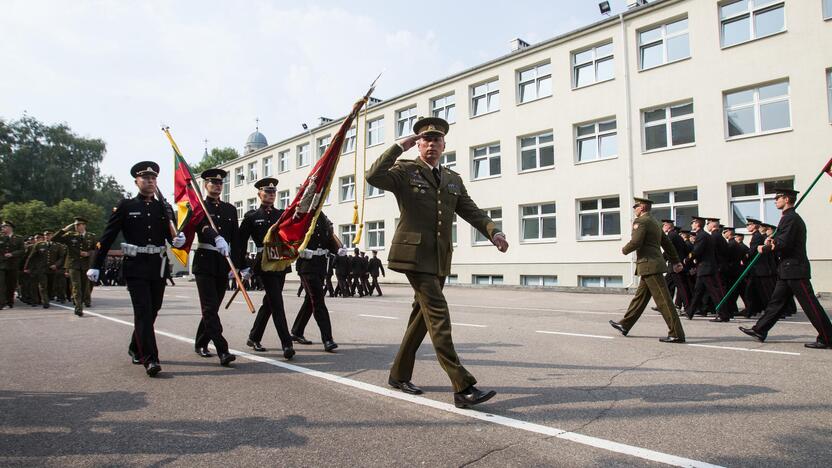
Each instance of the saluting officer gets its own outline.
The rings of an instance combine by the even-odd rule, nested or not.
[[[24,263],[23,271],[30,276],[32,297],[33,300],[32,305],[41,304],[45,309],[50,307],[50,302],[47,273],[51,261],[50,254],[50,248],[43,235],[36,236],[36,242],[30,247],[30,251]]]
[[[160,169],[157,163],[150,161],[143,161],[133,166],[130,172],[140,193],[135,197],[121,200],[110,216],[99,245],[92,268],[87,271],[87,276],[92,282],[97,282],[111,246],[121,231],[126,242],[121,247],[125,255],[123,264],[124,274],[134,313],[134,328],[128,352],[135,364],[143,364],[147,374],[152,377],[161,372],[154,328],[155,320],[162,305],[165,287],[164,272],[166,250],[165,240],[178,249],[185,244],[185,234],[179,233],[174,239],[170,229],[172,210],[154,197],[157,190],[156,179]]]
[[[198,325],[195,340],[195,352],[203,357],[211,357],[208,347],[209,341],[214,343],[221,365],[227,366],[236,359],[235,355],[229,353],[228,343],[223,336],[223,329],[219,315],[219,311],[225,293],[230,270],[226,257],[230,256],[231,246],[237,242],[238,234],[237,209],[229,203],[220,200],[223,188],[223,181],[227,173],[221,169],[208,169],[201,174],[206,192],[204,203],[207,215],[197,227],[196,232],[198,242],[193,261],[193,272],[196,282],[201,308],[202,317]],[[234,258],[234,265],[242,265],[241,258]],[[216,231],[212,228],[207,216],[212,218]],[[166,278],[168,269],[166,264],[165,268]],[[235,249],[236,254],[240,253],[239,249]]]
[[[20,236],[14,234],[15,225],[10,220],[4,220],[0,226],[2,233],[0,236],[0,309],[14,306],[14,297],[18,281],[18,272],[21,259],[25,252],[24,239]]]
[[[430,117],[417,120],[413,127],[414,134],[389,148],[371,167],[365,178],[370,185],[395,193],[401,213],[388,257],[388,268],[405,274],[414,291],[414,305],[403,340],[390,372],[388,384],[413,395],[423,392],[411,382],[416,353],[429,328],[437,358],[451,380],[454,391],[454,402],[457,407],[467,407],[487,401],[495,395],[494,391],[486,392],[475,388],[476,380],[461,364],[452,342],[450,312],[442,290],[446,279],[450,273],[452,253],[451,230],[455,213],[464,219],[493,243],[503,253],[509,248],[505,236],[469,196],[461,178],[458,174],[439,164],[439,159],[445,148],[445,137],[449,129],[448,123],[440,118]],[[418,143],[419,156],[416,160],[397,160],[399,156]]]
[[[91,306],[90,294],[91,290],[91,285],[85,273],[90,268],[90,259],[96,248],[96,240],[95,235],[87,231],[87,220],[82,217],[75,217],[73,223],[58,231],[53,237],[53,241],[58,242],[66,246],[67,250],[64,268],[69,272],[69,276],[72,286],[72,294],[75,305],[75,314],[82,317],[84,305]]]
[[[275,208],[274,203],[276,196],[277,179],[268,177],[257,181],[254,185],[258,192],[260,203],[259,208],[246,213],[239,228],[239,239],[235,247],[239,252],[234,258],[248,258],[247,248],[249,239],[254,241],[257,251],[254,261],[253,271],[262,281],[265,293],[262,304],[258,311],[246,344],[255,351],[261,352],[268,351],[260,344],[270,317],[274,324],[286,359],[290,359],[295,353],[285,314],[282,294],[287,273],[291,272],[291,267],[287,267],[283,272],[262,271],[262,255],[264,239],[270,227],[278,221],[284,210]],[[243,272],[248,275],[248,270]]]

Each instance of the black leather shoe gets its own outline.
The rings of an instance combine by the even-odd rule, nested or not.
[[[209,351],[207,347],[195,347],[195,353],[204,358],[208,358],[213,356]]]
[[[146,372],[148,376],[153,377],[157,375],[162,369],[159,363],[155,361],[151,361],[146,367]]]
[[[659,341],[665,343],[685,343],[685,339],[684,338],[680,338],[668,336],[666,337],[660,338]]]
[[[223,366],[229,366],[231,362],[235,361],[236,360],[236,356],[232,354],[228,353],[223,353],[219,355],[220,363]]]
[[[75,310],[75,315],[77,315],[79,317],[83,317],[83,312],[80,310]]]
[[[807,348],[816,349],[827,349],[832,348],[832,346],[819,342],[814,342],[806,343],[803,345]]]
[[[628,329],[624,328],[621,324],[616,322],[610,319],[609,323],[612,327],[620,331],[623,336],[627,336],[628,332]]]
[[[465,390],[461,392],[454,393],[454,403],[457,408],[467,408],[487,401],[496,395],[496,391],[491,391],[485,392],[478,389],[472,385]]]
[[[415,395],[419,395],[423,393],[422,389],[416,386],[409,381],[398,381],[388,377],[388,383],[391,387],[402,390],[405,393]]]
[[[285,347],[284,349],[283,347],[283,352],[284,358],[288,360],[295,356],[296,352],[293,347]]]
[[[657,306],[653,306],[652,308],[651,306],[651,310],[655,311],[659,311],[659,308]]]
[[[730,320],[730,318],[722,318],[718,316],[709,320],[709,322],[729,322]]]
[[[747,335],[752,337],[756,339],[760,342],[764,342],[766,338],[766,336],[756,331],[752,328],[748,328],[740,326],[741,327],[738,327],[739,330]]]
[[[50,308],[50,304],[47,302],[43,304],[43,308],[46,309]]]
[[[132,364],[137,365],[138,365],[142,364],[140,359],[138,357],[133,351],[129,350],[128,349],[128,354],[131,358],[131,360]]]
[[[332,340],[328,340],[324,342],[324,350],[327,352],[331,352],[338,348],[338,345]]]
[[[265,348],[258,342],[248,339],[246,344],[250,347],[255,351],[260,352],[265,352],[268,350]]]
[[[303,336],[301,335],[293,335],[292,337],[292,341],[305,345],[310,345],[314,343]]]

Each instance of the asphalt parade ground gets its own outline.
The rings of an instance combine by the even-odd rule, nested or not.
[[[802,313],[776,325],[763,345],[737,331],[748,319],[715,324],[701,318],[684,322],[687,344],[658,343],[667,330],[661,317],[650,309],[625,338],[606,323],[622,317],[631,296],[448,287],[455,343],[464,365],[478,378],[480,388],[497,390],[498,396],[475,409],[455,409],[450,385],[427,339],[418,353],[413,382],[425,390],[424,396],[408,396],[387,386],[387,373],[403,334],[412,296],[407,286],[385,285],[383,298],[327,298],[338,348],[335,353],[324,353],[314,319],[305,332],[315,345],[296,345],[297,356],[284,361],[271,323],[262,342],[269,352],[255,353],[244,345],[253,319],[240,299],[221,315],[227,340],[238,359],[228,369],[193,352],[193,338],[200,316],[195,284],[182,281],[167,289],[156,328],[163,373],[152,379],[126,355],[132,324],[131,303],[124,287],[99,287],[93,293],[93,307],[80,319],[65,305],[45,309],[21,305],[0,311],[0,466],[612,466],[829,466],[832,455],[832,351],[803,348],[816,334]],[[283,292],[290,326],[301,303],[291,281]],[[262,291],[250,294],[259,305]]]

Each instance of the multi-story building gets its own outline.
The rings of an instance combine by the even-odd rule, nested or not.
[[[455,226],[453,274],[449,281],[460,283],[615,287],[633,283],[633,259],[620,253],[630,234],[632,196],[646,196],[654,200],[655,217],[673,217],[679,225],[688,225],[692,214],[719,218],[743,231],[745,217],[755,217],[776,225],[780,215],[774,207],[772,185],[787,182],[804,191],[832,154],[832,0],[658,0],[532,46],[518,40],[512,53],[373,105],[359,128],[350,130],[325,210],[345,244],[351,244],[356,228],[351,224],[354,200],[366,193],[365,231],[359,248],[378,251],[383,260],[399,217],[395,197],[367,185],[362,175],[365,146],[368,166],[388,147],[408,135],[417,116],[438,115],[452,123],[442,164],[461,174],[473,199],[502,227],[512,245],[503,255],[461,219]],[[270,146],[256,134],[250,137],[247,154],[225,165],[230,177],[224,197],[242,213],[258,205],[252,182],[269,174],[280,179],[278,205],[287,206],[314,162],[322,155],[341,122],[338,118]],[[832,248],[828,239],[832,179],[825,179],[799,208],[809,227],[808,250],[818,291],[832,291]],[[413,149],[403,157],[417,157]]]

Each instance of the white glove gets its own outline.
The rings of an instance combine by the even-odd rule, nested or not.
[[[230,251],[229,246],[226,240],[221,236],[217,236],[214,242],[215,246],[221,255],[228,257]]]
[[[251,268],[249,267],[247,267],[240,271],[240,274],[243,279],[251,278]]]
[[[172,243],[173,247],[178,249],[184,246],[186,242],[186,236],[181,232],[176,235],[178,236],[173,238]]]
[[[98,269],[88,269],[86,273],[86,275],[91,282],[98,282],[100,274],[100,270]]]

